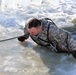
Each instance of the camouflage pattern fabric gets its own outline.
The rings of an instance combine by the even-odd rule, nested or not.
[[[28,29],[28,25],[29,24],[25,25],[24,32],[26,37],[28,38],[30,36],[37,44],[47,47],[49,47],[51,51],[55,51],[55,48],[52,47],[51,42],[50,44],[48,43],[47,34],[48,25],[50,25],[49,28],[49,35],[48,36],[50,41],[51,39],[51,35],[55,41],[56,42],[61,45],[62,51],[65,47],[66,48],[71,51],[72,51],[76,50],[76,45],[71,35],[71,33],[65,30],[58,28],[54,23],[49,20],[43,19],[39,20],[41,21],[42,28],[41,32],[37,35],[36,36],[32,35],[29,34]]]

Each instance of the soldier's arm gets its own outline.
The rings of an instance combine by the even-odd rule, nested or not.
[[[24,35],[26,38],[27,40],[29,37],[30,33],[28,32],[28,28],[26,24],[24,30]]]
[[[24,42],[25,42],[26,39],[28,39],[30,34],[29,33],[27,28],[27,24],[24,29],[24,35],[23,35],[19,37],[18,38],[19,41]]]
[[[51,23],[49,25],[49,31],[48,29],[49,36],[48,34],[49,40],[56,40],[54,41],[58,42],[58,40],[60,37],[60,30],[55,24]]]
[[[56,45],[58,43],[58,39],[56,38],[59,38],[59,28],[55,25],[54,25],[51,23],[49,27],[49,32],[48,30],[49,36],[48,34],[49,42],[50,40],[53,44],[52,47],[50,43],[50,47],[53,51],[57,52]]]

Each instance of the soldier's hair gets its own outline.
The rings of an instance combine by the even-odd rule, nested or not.
[[[36,27],[36,28],[40,26],[41,26],[41,21],[35,18],[31,20],[30,20],[28,24],[28,28]]]

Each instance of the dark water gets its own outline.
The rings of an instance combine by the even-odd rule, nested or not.
[[[72,35],[74,39],[76,44],[76,34],[72,34]]]

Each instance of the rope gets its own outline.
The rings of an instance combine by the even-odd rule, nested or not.
[[[2,42],[10,40],[15,39],[21,36],[17,36],[15,37],[14,37],[6,39],[0,40],[0,42]]]

